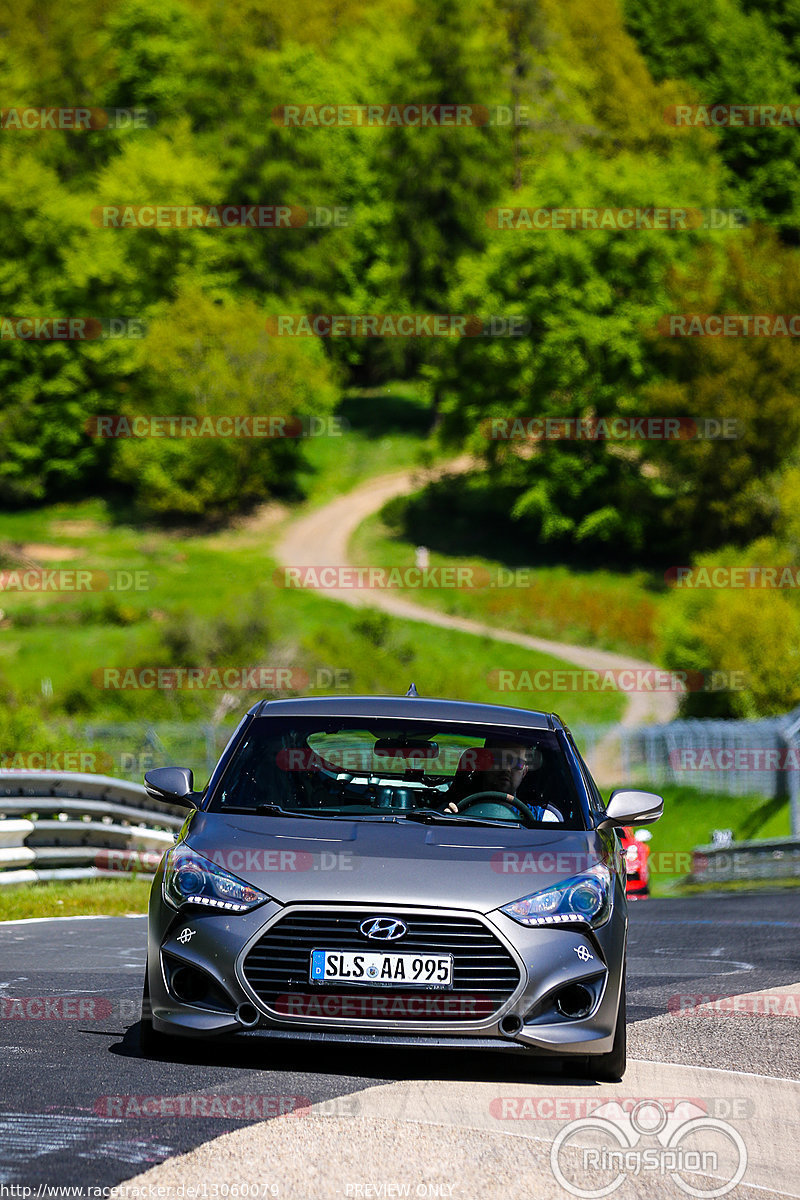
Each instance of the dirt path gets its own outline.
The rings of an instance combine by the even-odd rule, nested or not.
[[[358,525],[392,498],[421,488],[426,481],[443,473],[467,470],[471,460],[465,455],[437,471],[405,470],[374,478],[322,507],[293,521],[284,532],[275,549],[276,558],[282,566],[351,566],[348,554],[349,543]],[[525,649],[546,653],[576,666],[589,669],[646,669],[654,666],[640,659],[607,651],[530,636],[513,630],[494,627],[472,619],[441,613],[388,591],[329,588],[320,590],[325,595],[353,606],[370,605],[394,616],[517,645]],[[629,726],[673,720],[677,707],[677,694],[673,692],[642,692],[630,692],[621,724]],[[613,746],[609,744],[607,748],[614,759]],[[613,770],[611,760],[605,766]]]

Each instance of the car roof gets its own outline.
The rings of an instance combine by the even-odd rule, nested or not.
[[[255,716],[286,717],[327,717],[336,716],[367,719],[382,718],[418,719],[423,721],[463,723],[511,727],[515,729],[548,730],[563,728],[563,724],[556,715],[534,710],[487,704],[434,698],[378,696],[325,696],[278,700],[263,700],[250,710]]]

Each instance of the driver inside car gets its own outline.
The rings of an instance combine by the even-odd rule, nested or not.
[[[539,747],[532,747],[520,742],[492,740],[487,739],[484,748],[464,751],[449,792],[444,812],[459,813],[459,806],[471,796],[488,792],[503,793],[511,809],[519,788],[529,771],[537,770],[542,767],[543,757]],[[551,805],[525,804],[525,808],[533,814],[536,820],[547,822],[559,822],[563,820],[561,813]],[[491,803],[491,797],[486,797],[487,802]]]

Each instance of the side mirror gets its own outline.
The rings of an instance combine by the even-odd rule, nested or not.
[[[609,800],[605,814],[598,825],[598,829],[605,829],[637,823],[653,823],[663,814],[663,798],[653,793],[636,790],[619,789],[613,792]]]
[[[180,805],[187,808],[197,808],[193,790],[193,773],[190,769],[174,767],[163,767],[150,770],[144,775],[144,784],[147,795],[158,801]]]

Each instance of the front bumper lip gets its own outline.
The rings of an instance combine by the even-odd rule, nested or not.
[[[283,915],[299,909],[320,909],[320,904],[271,906],[246,918],[245,938],[229,959],[220,954],[219,937],[241,928],[245,917],[228,918],[204,913],[200,935],[184,945],[177,938],[186,923],[201,924],[183,915],[165,914],[160,944],[151,942],[150,988],[154,1028],[161,1032],[198,1038],[235,1033],[239,1036],[352,1044],[465,1047],[561,1054],[604,1053],[611,1049],[619,999],[626,919],[623,906],[614,905],[610,921],[593,933],[555,927],[531,929],[520,925],[498,911],[478,918],[512,955],[520,974],[519,984],[496,1012],[476,1020],[418,1020],[287,1015],[272,1011],[249,985],[242,969],[249,950]],[[160,952],[201,968],[218,981],[232,1001],[228,1013],[179,1002],[168,990]],[[587,1019],[548,1018],[547,999],[562,987],[579,982],[594,987],[596,1002]],[[235,1018],[236,1007],[245,1002],[254,1006],[261,1019],[255,1028],[247,1029]],[[411,906],[380,905],[381,912],[414,912]],[[447,916],[448,910],[418,907],[419,915]],[[500,1029],[504,1017],[518,1017],[517,1028]],[[454,908],[450,913],[464,916],[464,910]],[[156,952],[159,970],[154,970]]]
[[[461,1049],[481,1049],[518,1052],[533,1051],[557,1056],[606,1053],[612,1049],[615,1027],[600,1024],[596,1018],[536,1027],[535,1034],[525,1025],[515,1036],[504,1036],[496,1026],[468,1036],[463,1027],[444,1029],[442,1024],[412,1029],[410,1022],[403,1024],[403,1032],[398,1032],[397,1026],[368,1031],[362,1023],[352,1028],[320,1025],[312,1030],[298,1027],[282,1027],[263,1024],[256,1028],[244,1028],[233,1018],[209,1011],[195,1010],[183,1005],[180,1010],[171,1012],[168,1019],[153,1012],[153,1026],[160,1032],[191,1038],[236,1034],[237,1039],[245,1037],[343,1045],[398,1046]]]

